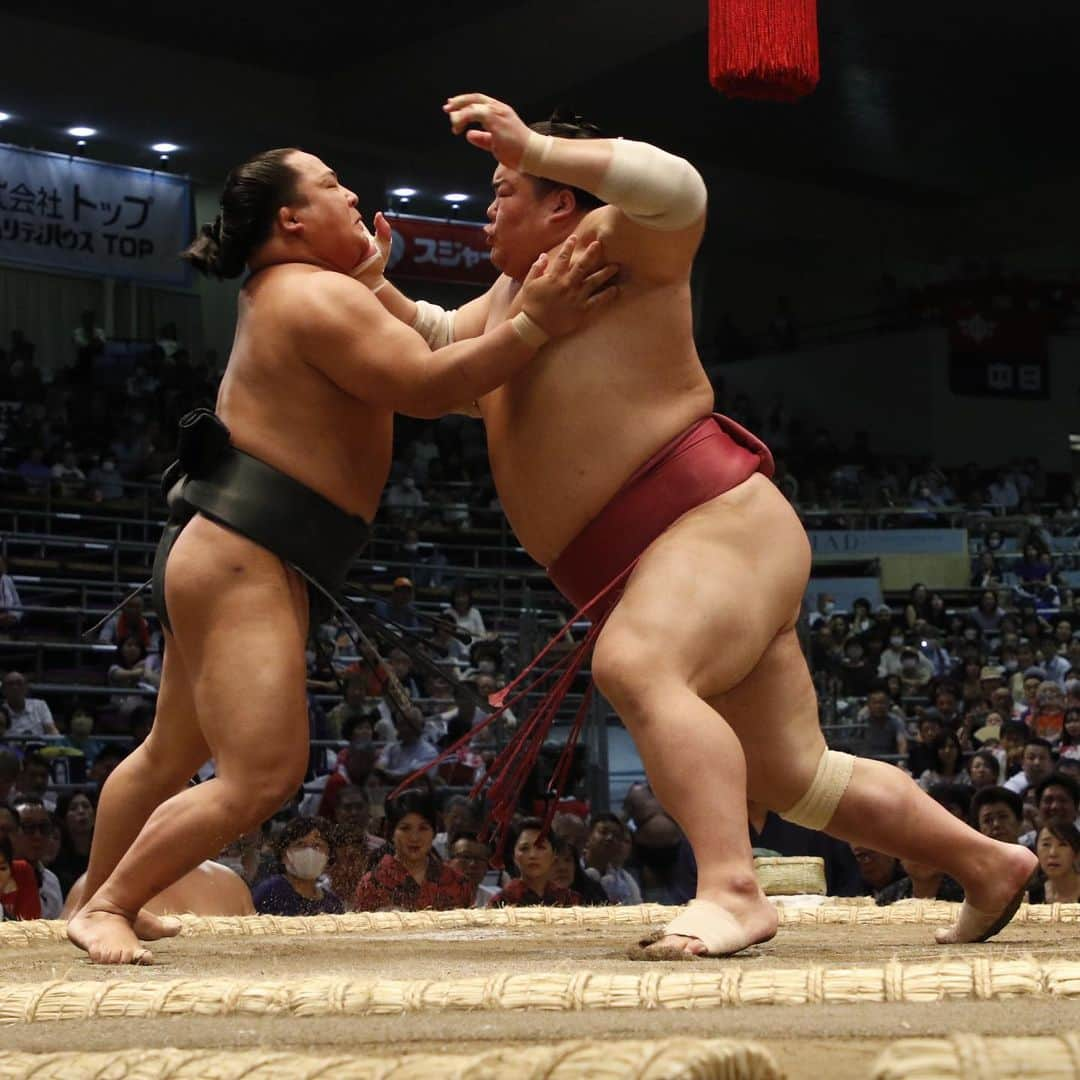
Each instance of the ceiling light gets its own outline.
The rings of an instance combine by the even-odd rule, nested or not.
[[[460,203],[467,200],[470,197],[464,193],[455,193],[457,192],[444,195],[443,197],[445,201],[453,203]]]
[[[4,112],[0,112],[0,122],[2,122],[11,119],[11,114]]]
[[[151,149],[158,153],[167,154],[174,152],[180,148],[178,145],[167,142],[160,142],[152,145]]]
[[[417,194],[417,189],[409,187],[399,187],[391,190],[391,194],[396,197],[405,198],[409,198]]]
[[[69,134],[78,138],[88,138],[93,136],[97,133],[96,129],[84,126],[77,126],[68,129],[68,134]]]

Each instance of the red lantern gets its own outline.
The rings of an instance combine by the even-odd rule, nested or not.
[[[710,0],[710,81],[717,90],[729,96],[772,101],[794,101],[814,90],[820,78],[816,0]]]

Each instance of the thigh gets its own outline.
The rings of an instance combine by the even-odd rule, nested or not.
[[[166,574],[166,591],[175,640],[190,680],[195,711],[219,777],[227,779],[232,772],[296,772],[301,780],[308,756],[308,735],[305,650],[308,627],[307,585],[279,559],[249,540],[199,516],[186,527],[172,552]]]
[[[684,515],[644,552],[597,644],[597,654],[616,651],[654,670],[669,672],[705,699],[730,688],[748,676],[779,631],[793,623],[799,609],[809,571],[809,549],[804,530],[784,498],[765,477],[755,476],[739,487]]]
[[[794,628],[779,633],[768,646],[751,672],[732,689],[709,699],[709,703],[730,725],[739,739],[746,758],[748,796],[774,810],[785,810],[798,801],[812,782],[825,742],[820,728],[817,695]]]

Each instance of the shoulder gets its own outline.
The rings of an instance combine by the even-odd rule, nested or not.
[[[283,275],[274,282],[270,296],[275,314],[286,321],[297,325],[297,329],[309,333],[330,331],[340,327],[355,327],[358,317],[372,317],[383,310],[368,288],[343,273],[329,270],[317,270],[312,272]]]

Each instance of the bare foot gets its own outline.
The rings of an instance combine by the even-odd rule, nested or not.
[[[182,929],[182,924],[179,919],[169,917],[163,918],[150,912],[145,908],[141,908],[134,921],[133,929],[137,938],[144,941],[154,941],[177,936]]]
[[[939,945],[981,942],[1001,931],[1012,917],[1023,898],[1023,892],[1038,865],[1037,857],[1028,849],[1018,844],[998,843],[998,858],[967,888],[965,881],[965,899],[956,923],[950,927],[937,930],[934,936]]]
[[[778,925],[778,915],[775,908],[763,895],[749,901],[744,897],[733,898],[727,895],[723,901],[698,896],[666,929],[665,934],[655,941],[642,944],[639,950],[631,950],[631,955],[638,959],[659,960],[676,960],[707,956],[728,956],[755,944],[770,940],[775,936]]]
[[[133,928],[132,921],[119,909],[96,899],[83,908],[68,924],[68,937],[70,941],[87,952],[92,962],[102,964],[152,964],[151,952],[140,945]]]

